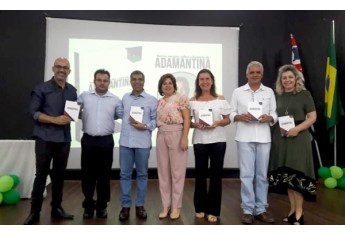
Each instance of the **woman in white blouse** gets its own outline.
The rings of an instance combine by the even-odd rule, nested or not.
[[[194,119],[190,126],[194,129],[192,141],[194,149],[195,161],[195,181],[194,204],[197,218],[206,218],[209,222],[214,223],[218,222],[218,218],[220,214],[221,208],[222,182],[222,173],[226,148],[226,133],[224,127],[230,124],[229,113],[230,115],[230,108],[229,103],[225,100],[223,96],[216,93],[215,80],[214,76],[210,70],[206,69],[202,69],[198,74],[195,83],[195,96],[191,98],[190,103],[192,114],[191,114]],[[207,188],[207,177],[210,176],[209,186]]]

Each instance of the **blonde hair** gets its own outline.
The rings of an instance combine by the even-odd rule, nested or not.
[[[294,74],[296,83],[295,84],[295,88],[293,92],[293,94],[300,92],[305,89],[304,81],[303,81],[301,73],[297,70],[295,66],[290,64],[288,64],[280,67],[278,71],[278,74],[276,82],[276,86],[275,90],[278,95],[282,95],[284,92],[284,88],[283,88],[281,80],[282,80],[282,74],[288,71],[290,71]]]

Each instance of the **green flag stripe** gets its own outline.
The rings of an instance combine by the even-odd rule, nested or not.
[[[330,142],[333,143],[334,141],[334,126],[338,124],[340,116],[343,116],[345,113],[341,103],[340,98],[338,92],[337,75],[336,52],[335,42],[334,29],[334,22],[332,22],[331,33],[330,37],[329,54],[327,60],[326,74],[325,89],[325,112],[327,129],[329,130],[329,134]]]

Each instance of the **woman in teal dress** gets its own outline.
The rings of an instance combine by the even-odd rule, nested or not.
[[[301,75],[293,65],[285,65],[280,68],[276,83],[276,91],[277,113],[279,118],[286,117],[292,117],[296,126],[283,133],[278,123],[275,127],[273,133],[269,172],[269,184],[271,192],[284,193],[288,194],[290,205],[290,211],[282,221],[292,224],[304,224],[303,205],[304,200],[310,201],[314,201],[316,196],[316,191],[314,169],[311,141],[311,135],[308,130],[316,120],[316,116],[315,106],[310,92],[306,90]]]

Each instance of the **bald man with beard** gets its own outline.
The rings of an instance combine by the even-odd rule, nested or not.
[[[35,139],[36,171],[35,178],[31,195],[31,211],[24,223],[28,225],[38,224],[43,201],[43,194],[45,189],[47,176],[50,174],[52,184],[51,217],[55,219],[73,219],[73,216],[65,212],[61,205],[63,195],[64,173],[67,165],[71,142],[71,137],[70,126],[71,118],[64,114],[64,110],[66,101],[77,101],[77,92],[76,88],[67,82],[67,78],[71,71],[69,61],[65,58],[57,58],[54,62],[52,69],[54,75],[50,80],[37,85],[31,93],[30,108],[29,107],[30,116],[35,122],[34,126],[33,137]],[[52,170],[49,169],[53,161]]]

